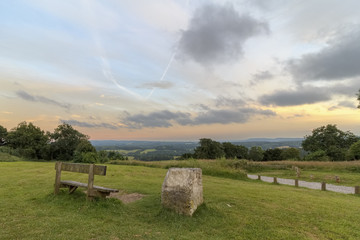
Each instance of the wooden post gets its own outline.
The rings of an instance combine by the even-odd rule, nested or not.
[[[298,179],[295,179],[295,187],[296,187],[300,186],[298,184]]]
[[[321,189],[322,191],[326,191],[326,184],[327,183],[323,182],[321,184]]]
[[[88,200],[92,200],[94,195],[93,190],[94,192],[93,188],[94,178],[94,164],[90,164],[89,167],[88,183],[87,196]]]
[[[261,176],[259,174],[257,180],[261,180]]]
[[[55,183],[55,188],[54,193],[55,195],[59,193],[60,187],[61,174],[62,162],[56,162],[55,166],[56,170]]]
[[[355,194],[360,194],[360,186],[355,186]]]
[[[273,183],[275,184],[279,183],[277,181],[277,179],[278,178],[274,177]]]

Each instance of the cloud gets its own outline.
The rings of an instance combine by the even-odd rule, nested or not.
[[[161,127],[165,127],[165,128],[173,126],[174,124],[178,124],[183,126],[190,125],[217,124],[240,123],[244,123],[248,121],[251,117],[256,115],[269,116],[274,116],[277,114],[271,110],[267,110],[248,108],[234,108],[236,109],[214,110],[210,110],[210,109],[200,113],[193,117],[192,115],[188,113],[167,111],[167,110],[149,113],[150,114],[142,114],[128,115],[122,120],[123,124],[127,126],[127,128],[139,129],[147,127],[152,128]]]
[[[294,90],[280,90],[275,92],[271,94],[264,95],[259,99],[260,103],[265,105],[288,106],[292,106],[306,104],[312,104],[317,102],[326,101],[331,99],[331,93],[327,92],[321,88],[316,88],[310,87],[308,88],[301,88]]]
[[[206,4],[196,10],[187,30],[183,31],[179,43],[179,54],[186,58],[190,58],[199,63],[204,64],[222,63],[236,60],[243,55],[243,45],[249,38],[262,33],[267,33],[269,30],[267,23],[259,21],[248,15],[240,15],[231,4],[228,4],[223,6],[212,4]]]
[[[330,107],[328,110],[331,111],[336,110],[341,108],[345,108],[356,109],[357,107],[354,103],[353,101],[342,101],[340,102],[335,106]]]
[[[221,96],[217,98],[215,102],[216,107],[228,107],[243,106],[245,103],[245,101],[241,99],[234,99]]]
[[[181,124],[182,125],[186,125],[190,123],[190,114],[186,113],[178,112],[171,112],[167,110],[161,110],[163,111],[154,112],[147,114],[142,114],[128,115],[123,119],[123,123],[128,126],[128,128],[140,129],[146,127],[163,127],[167,128],[168,127],[173,126],[173,122],[176,122]]]
[[[87,128],[101,128],[114,129],[112,130],[118,129],[121,127],[119,126],[114,124],[104,123],[93,123],[83,122],[76,120],[71,119],[69,120],[61,120],[59,121],[74,126],[75,126]]]
[[[277,114],[276,113],[270,110],[265,110],[249,108],[240,108],[238,109],[213,110],[210,110],[200,114],[193,120],[192,125],[213,124],[219,124],[240,123],[244,123],[248,121],[252,116],[257,115],[270,116],[274,116]]]
[[[165,89],[169,89],[173,87],[175,85],[171,82],[167,81],[157,81],[155,82],[148,82],[141,85],[140,84],[139,88],[154,89],[153,88]]]
[[[264,80],[271,79],[275,76],[273,74],[268,71],[261,71],[255,74],[253,74],[253,80],[254,82],[258,82]]]
[[[287,68],[297,82],[308,82],[320,80],[335,81],[360,76],[360,69],[359,65],[360,59],[360,31],[357,31],[340,38],[331,45],[316,53],[312,53],[304,55],[299,59],[292,59],[287,62]]]
[[[22,90],[20,90],[16,92],[16,94],[17,96],[24,100],[34,102],[38,102],[51,105],[57,106],[63,108],[68,109],[72,106],[69,104],[65,103],[61,103],[51,99],[41,96],[35,96],[28,93]]]

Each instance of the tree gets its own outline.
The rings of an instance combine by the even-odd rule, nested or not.
[[[32,123],[22,122],[17,127],[13,129],[8,133],[7,138],[8,144],[11,148],[18,149],[21,155],[27,158],[36,159],[47,159],[48,157],[49,150],[48,146],[49,140],[48,134],[47,134],[38,127],[34,126]]]
[[[0,146],[2,146],[6,144],[6,140],[8,133],[6,128],[0,125]]]
[[[238,158],[239,159],[247,159],[248,157],[248,148],[244,146],[239,145],[235,145],[229,142],[225,142],[223,143],[222,144],[223,150],[225,154],[225,158],[230,159]]]
[[[200,138],[200,146],[197,147],[194,154],[197,159],[214,159],[221,158],[225,156],[225,154],[223,150],[222,144],[211,139],[206,138],[202,138],[201,140]]]
[[[57,159],[67,161],[72,160],[74,156],[75,150],[81,142],[85,148],[88,143],[83,143],[88,141],[89,137],[81,133],[75,129],[69,124],[63,123],[56,128],[51,136],[52,141],[51,144],[51,151],[52,159]]]
[[[276,149],[267,149],[264,153],[263,157],[263,161],[269,161],[282,160],[281,156],[282,150],[278,148],[274,148]]]
[[[310,153],[315,152],[320,150],[324,151],[329,158],[333,161],[339,161],[344,160],[346,151],[351,145],[359,140],[354,134],[348,131],[344,132],[340,130],[334,125],[328,124],[330,125],[320,127],[313,130],[311,135],[307,135],[302,143],[302,146],[305,151],[309,151]]]
[[[347,154],[347,159],[350,160],[360,160],[360,140],[358,141],[350,146],[350,147]]]
[[[263,160],[264,152],[262,148],[258,146],[254,146],[250,148],[249,153],[249,159],[255,161],[261,161]]]
[[[290,147],[291,148],[286,148],[282,150],[281,157],[281,159],[286,160],[299,160],[300,158],[300,150],[296,148]]]

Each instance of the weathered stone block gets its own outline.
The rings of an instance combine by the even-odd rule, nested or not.
[[[202,170],[199,168],[170,168],[167,173],[162,186],[162,190],[161,199],[162,205],[166,208],[172,209],[176,212],[182,214],[191,216],[195,211],[199,205],[203,204]]]

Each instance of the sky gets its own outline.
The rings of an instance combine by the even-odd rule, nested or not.
[[[339,129],[359,135],[360,112],[356,95],[360,87],[360,0],[228,0],[106,0],[12,0],[0,2],[0,124],[10,130],[23,121],[30,122],[44,130],[52,132],[59,124],[66,123],[93,139],[194,141],[203,138],[225,141],[264,137],[303,137],[310,134],[313,129],[329,124],[336,124]]]

